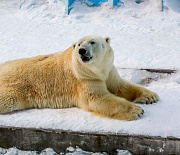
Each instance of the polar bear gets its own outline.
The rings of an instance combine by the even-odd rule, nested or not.
[[[0,113],[3,114],[18,110],[37,108],[62,108],[77,107],[99,116],[128,121],[140,118],[144,112],[141,108],[132,102],[150,104],[158,101],[159,99],[158,94],[146,89],[139,85],[131,83],[121,78],[113,64],[114,57],[112,49],[110,45],[110,38],[93,35],[90,36],[87,36],[81,39],[65,51],[47,55],[37,56],[37,57],[21,59],[7,62],[0,66]]]

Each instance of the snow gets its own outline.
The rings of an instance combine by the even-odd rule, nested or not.
[[[0,148],[0,154],[3,155],[16,155],[14,154],[21,155],[53,155],[57,154],[52,148],[47,148],[43,150],[39,153],[35,151],[23,151],[16,148],[10,148],[8,149]],[[97,153],[89,152],[85,151],[78,147],[74,148],[72,147],[68,147],[66,150],[66,155],[109,155],[105,152],[101,153],[95,152]],[[132,155],[129,151],[125,150],[117,150],[117,155]],[[61,155],[65,154],[63,152],[60,152],[62,153],[58,153]]]
[[[170,136],[180,138],[180,103],[180,72],[169,75],[161,75],[151,74],[146,71],[140,71],[133,68],[147,68],[170,69],[180,70],[180,8],[176,7],[180,4],[180,0],[164,0],[164,12],[161,12],[161,0],[146,0],[142,3],[138,4],[131,0],[124,0],[120,7],[116,7],[112,10],[106,2],[100,7],[89,7],[80,1],[76,1],[73,5],[73,8],[69,16],[65,14],[64,6],[59,0],[24,0],[19,11],[20,2],[9,0],[0,1],[0,64],[6,61],[20,58],[52,53],[65,50],[75,42],[82,37],[93,34],[104,36],[109,36],[111,39],[111,45],[114,50],[115,56],[115,65],[119,70],[121,76],[133,82],[138,83],[143,79],[151,76],[157,80],[145,87],[154,91],[159,95],[161,100],[158,103],[150,105],[140,105],[145,111],[144,116],[139,120],[128,122],[97,117],[89,113],[76,108],[64,109],[35,109],[22,111],[4,115],[0,115],[0,126],[54,129],[70,130],[82,132],[89,132],[145,135],[166,137]],[[119,68],[129,68],[124,70]]]

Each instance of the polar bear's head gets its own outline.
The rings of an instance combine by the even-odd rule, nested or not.
[[[72,56],[73,70],[77,78],[85,79],[89,79],[93,80],[95,79],[106,80],[108,77],[109,73],[113,66],[113,62],[114,58],[113,51],[110,45],[110,38],[108,37],[103,37],[95,35],[90,35],[92,36],[87,36],[81,39],[77,42],[72,45],[73,51]]]
[[[87,63],[89,64],[94,62],[97,63],[99,62],[100,63],[104,62],[106,58],[107,59],[109,60],[113,59],[113,52],[110,46],[110,38],[108,37],[103,37],[95,35],[90,35],[92,36],[87,36],[81,39],[77,42],[73,44],[73,51],[76,57],[80,63]]]

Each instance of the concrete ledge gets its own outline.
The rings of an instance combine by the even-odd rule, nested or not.
[[[156,73],[169,74],[176,73],[177,71],[178,70],[168,69],[152,69],[144,68],[140,69],[130,68],[117,68],[120,69],[128,69],[126,70],[131,69],[140,70],[144,70],[152,73]]]
[[[116,149],[122,149],[127,150],[134,154],[180,154],[180,138],[176,138],[170,137],[166,138],[158,137],[154,137],[138,135],[126,135],[102,133],[83,133],[70,131],[38,129],[22,128],[0,127],[0,147],[6,148],[15,147],[22,150],[32,150],[41,151],[44,149],[49,147],[54,149],[57,153],[61,152],[65,152],[65,149],[70,146],[74,147],[78,146],[82,149],[87,151],[96,152],[106,152],[110,154],[116,154]]]
[[[170,74],[178,72],[177,71],[177,70],[163,69],[142,69],[140,70],[144,70],[154,73],[159,73]]]

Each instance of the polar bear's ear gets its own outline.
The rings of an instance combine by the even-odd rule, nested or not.
[[[110,38],[109,37],[105,37],[105,41],[109,44],[110,44]]]
[[[76,43],[73,43],[72,46],[73,50],[75,50]]]

